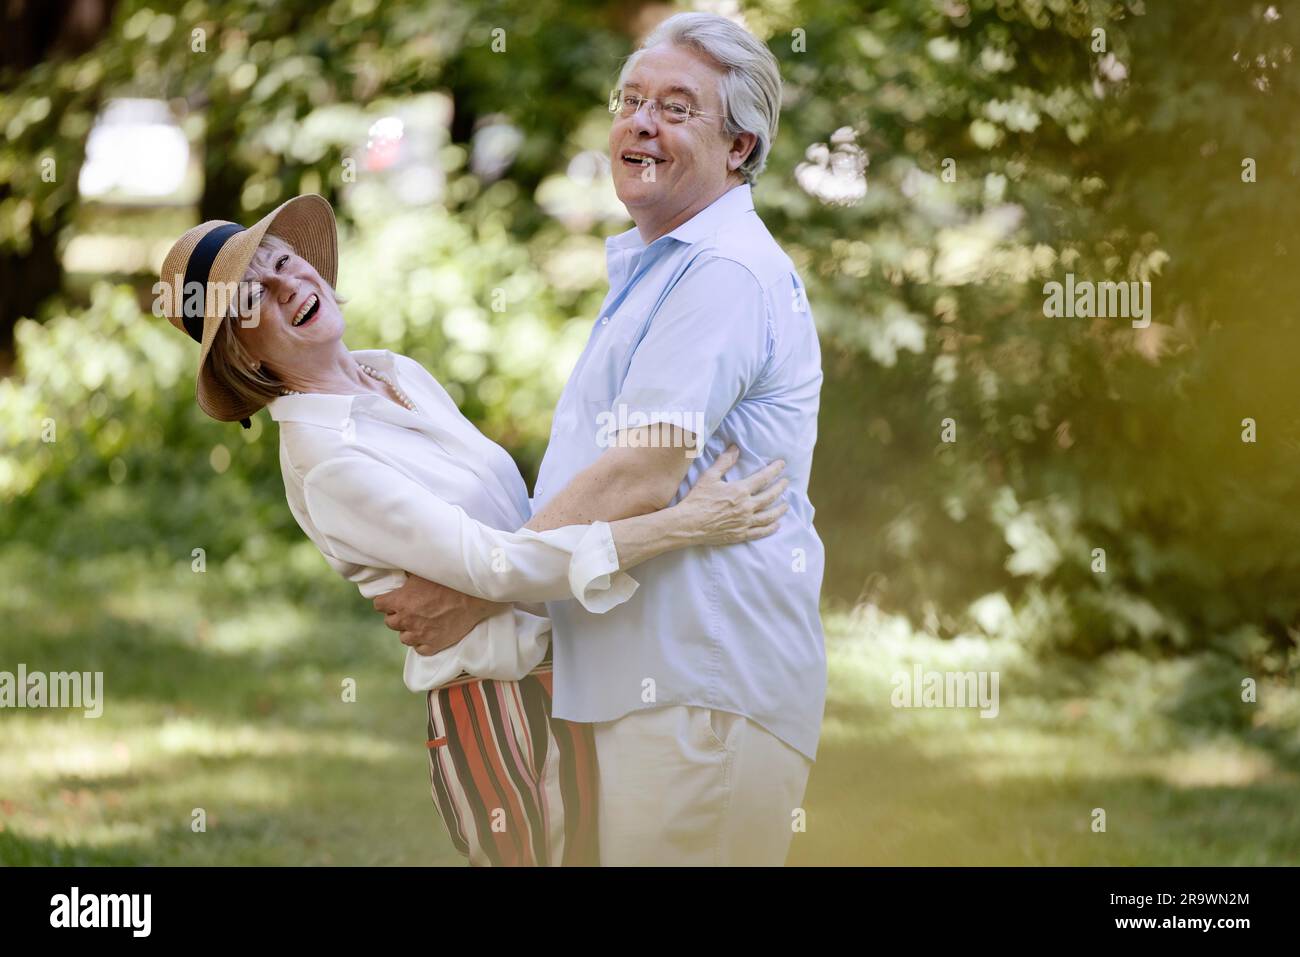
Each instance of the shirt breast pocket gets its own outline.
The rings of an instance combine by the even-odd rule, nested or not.
[[[609,326],[603,333],[604,339],[599,345],[598,362],[593,364],[615,380],[608,394],[617,394],[636,350],[648,327],[648,323],[644,315],[629,313],[620,313],[613,318]]]
[[[604,331],[578,381],[571,412],[575,420],[568,423],[579,435],[594,437],[595,445],[602,449],[609,447],[626,415],[620,419],[616,405],[622,392],[640,335],[640,322],[627,315],[616,315]]]

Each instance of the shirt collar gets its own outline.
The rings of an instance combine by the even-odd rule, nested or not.
[[[377,399],[382,402],[388,402],[380,396],[368,395],[346,395],[322,393],[309,393],[279,396],[268,403],[267,409],[274,421],[295,421],[341,430],[351,416],[354,403]],[[357,361],[363,362],[384,373],[393,374],[396,360],[390,350],[350,350]]]
[[[686,222],[670,232],[665,236],[687,244],[693,244],[711,235],[728,222],[754,210],[751,188],[746,182],[729,190]]]
[[[669,238],[683,243],[692,244],[708,237],[728,222],[755,209],[750,184],[744,183],[730,189],[690,219],[654,242]],[[606,240],[607,255],[625,252],[636,252],[646,247],[637,228],[633,228]]]

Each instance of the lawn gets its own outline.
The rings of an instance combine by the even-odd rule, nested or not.
[[[328,572],[308,544],[279,557],[274,575],[235,562],[197,574],[184,556],[58,557],[14,544],[0,552],[1,669],[104,671],[104,712],[95,720],[69,710],[0,710],[0,864],[459,864],[429,800],[422,699],[401,685],[401,649],[363,600]],[[1257,705],[1239,702],[1239,676],[1214,657],[1155,663],[1127,654],[1092,663],[1032,661],[1016,642],[989,636],[938,642],[885,615],[827,613],[830,686],[821,749],[805,802],[807,828],[792,842],[791,864],[1300,864],[1300,690],[1261,684]],[[999,714],[983,719],[976,710],[891,707],[892,676],[915,664],[938,671],[998,671]],[[1105,810],[1106,830],[1093,831],[1094,809]],[[355,680],[356,701],[344,701],[344,679]],[[196,808],[206,817],[206,829],[194,830]]]

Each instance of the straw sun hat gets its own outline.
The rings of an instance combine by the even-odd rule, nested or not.
[[[162,263],[161,282],[171,294],[163,297],[163,314],[178,329],[200,344],[196,394],[199,407],[208,415],[220,421],[240,421],[247,429],[250,417],[261,405],[250,405],[212,375],[208,357],[219,326],[226,320],[232,299],[229,292],[237,288],[264,237],[269,234],[287,241],[298,255],[310,263],[331,287],[336,286],[338,253],[335,216],[329,203],[323,196],[308,194],[290,199],[249,228],[221,220],[208,221],[185,232],[172,247]]]

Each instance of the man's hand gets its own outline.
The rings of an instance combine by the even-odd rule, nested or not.
[[[457,643],[481,621],[510,607],[471,596],[423,578],[408,575],[407,581],[399,588],[376,597],[373,602],[374,608],[385,615],[385,626],[399,633],[401,642],[413,648],[419,655],[430,656]]]

